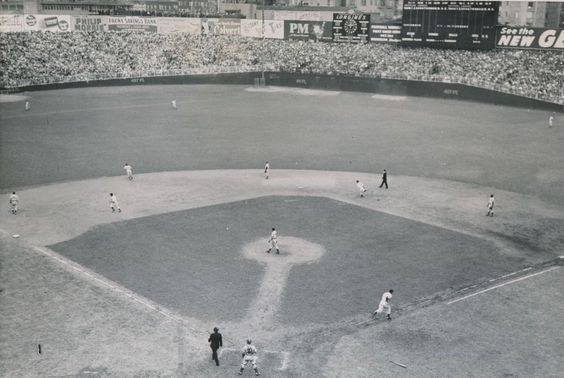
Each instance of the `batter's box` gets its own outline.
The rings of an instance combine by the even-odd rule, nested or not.
[[[290,358],[290,352],[284,351],[276,351],[259,349],[257,356],[257,364],[259,371],[266,371],[270,370],[277,371],[282,371],[287,370]],[[225,365],[232,364],[240,366],[242,359],[242,353],[240,349],[228,348],[221,348],[219,351],[219,355],[220,363]],[[249,364],[246,369],[252,369]]]

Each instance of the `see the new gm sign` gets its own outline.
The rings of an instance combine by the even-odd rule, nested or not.
[[[496,41],[496,47],[500,48],[541,49],[547,49],[560,50],[564,49],[564,29],[560,29],[519,27],[509,27],[503,26],[498,31]]]

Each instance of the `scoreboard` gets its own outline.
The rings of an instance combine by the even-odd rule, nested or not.
[[[402,20],[403,24],[401,37],[403,45],[412,46],[425,46],[470,49],[490,49],[495,47],[495,35],[499,11],[499,2],[493,1],[445,1],[423,0],[404,0]]]

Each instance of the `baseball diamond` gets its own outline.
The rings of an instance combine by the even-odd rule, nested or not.
[[[462,101],[353,92],[219,85],[152,85],[62,89],[20,93],[13,101],[0,101],[0,186],[4,200],[0,202],[0,330],[0,371],[7,376],[160,376],[227,377],[236,375],[241,363],[241,348],[248,338],[256,348],[258,369],[264,377],[319,377],[428,376],[557,376],[563,369],[559,356],[564,306],[562,259],[564,247],[564,159],[561,153],[564,128],[546,128],[545,111]],[[384,292],[392,289],[392,320],[370,318]],[[208,337],[216,325],[224,337],[217,367],[210,359]],[[280,254],[266,252],[272,228],[276,228]],[[15,190],[19,197],[18,214],[12,215],[8,197]],[[486,218],[488,198],[495,192],[495,216]],[[108,193],[116,194],[121,212],[111,212]],[[359,197],[356,179],[365,184],[365,196]],[[123,165],[131,165],[135,179],[129,180]],[[384,168],[390,188],[380,188]],[[32,107],[24,111],[24,100],[32,98]],[[243,375],[255,374],[249,365]],[[263,174],[269,161],[268,180]]]

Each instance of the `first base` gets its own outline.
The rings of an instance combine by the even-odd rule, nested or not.
[[[13,236],[13,238],[18,238],[21,236],[19,234],[15,234],[11,236]]]

